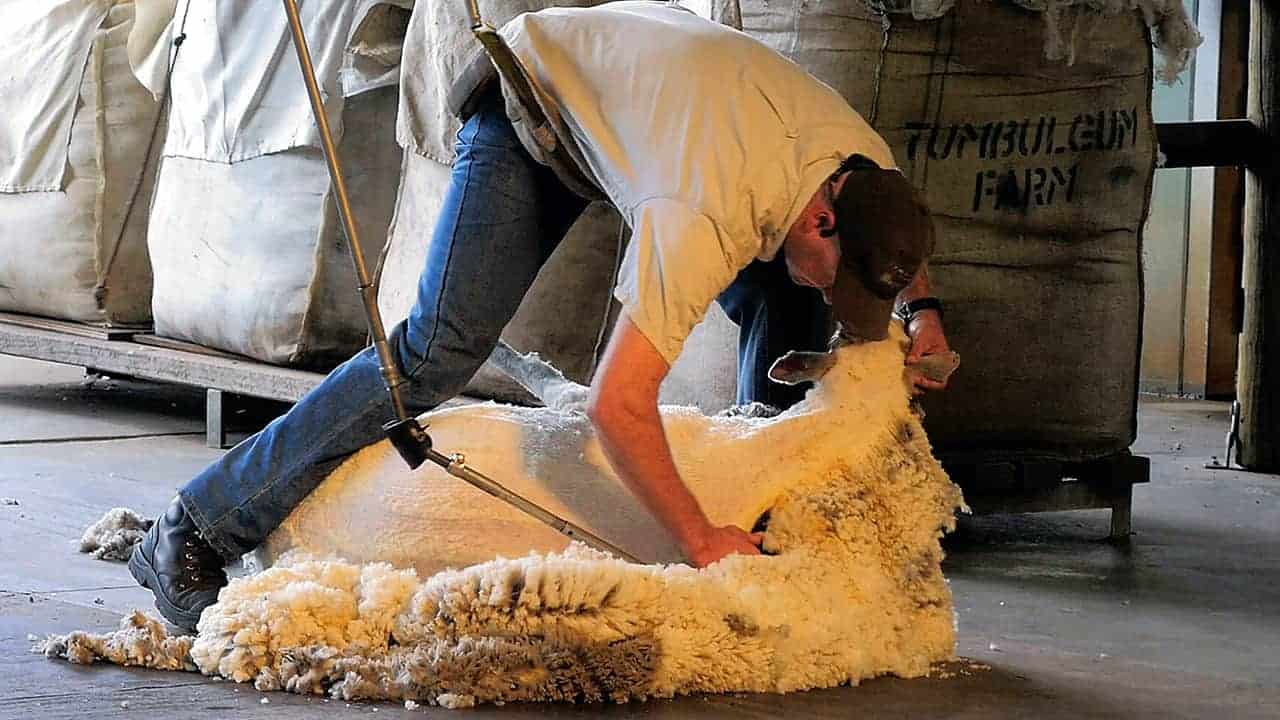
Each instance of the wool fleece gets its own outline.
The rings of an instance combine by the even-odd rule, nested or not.
[[[409,700],[453,707],[508,701],[625,701],[698,692],[783,692],[838,685],[886,674],[915,678],[954,654],[954,618],[950,591],[941,572],[940,535],[951,528],[963,498],[933,457],[920,421],[910,410],[900,331],[889,341],[839,349],[833,367],[803,403],[775,418],[702,417],[700,440],[732,436],[766,442],[741,444],[737,457],[705,457],[704,475],[725,478],[699,498],[732,500],[751,521],[767,509],[766,556],[730,556],[700,571],[682,564],[629,564],[575,544],[509,557],[433,572],[424,582],[414,566],[433,567],[437,560],[372,562],[316,553],[322,542],[295,535],[294,547],[260,574],[234,580],[203,615],[186,657],[199,671],[259,687],[348,699]],[[181,648],[153,621],[127,617],[121,631],[103,636],[80,633],[45,640],[35,650],[80,663],[99,658],[145,666],[179,667]],[[396,535],[424,557],[436,551],[425,532]],[[751,487],[757,465],[782,477],[760,495]],[[531,420],[566,409],[505,409]],[[375,446],[350,461],[368,465]]]

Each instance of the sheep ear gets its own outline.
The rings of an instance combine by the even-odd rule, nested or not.
[[[768,373],[770,379],[781,384],[792,385],[819,380],[835,364],[835,354],[831,352],[822,353],[816,352],[802,352],[792,351],[775,361]]]

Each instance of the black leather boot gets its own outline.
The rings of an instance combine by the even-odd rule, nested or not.
[[[218,592],[228,581],[224,570],[225,562],[218,552],[205,541],[179,499],[175,499],[164,515],[157,520],[142,541],[134,548],[128,564],[130,572],[138,583],[153,592],[157,609],[166,620],[185,631],[194,632],[202,611],[216,601]]]

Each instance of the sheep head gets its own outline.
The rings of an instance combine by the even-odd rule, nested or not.
[[[903,384],[909,390],[914,384],[914,376],[919,375],[945,381],[959,364],[959,354],[952,352],[931,356],[914,365],[904,365],[906,354],[911,345],[901,322],[896,320],[891,323],[888,338],[878,341],[862,341],[840,332],[832,336],[827,352],[810,352],[792,351],[775,361],[768,373],[773,381],[789,385],[812,382],[819,387],[834,385],[857,385],[869,382],[882,382],[884,374],[866,372],[873,367],[900,367]]]

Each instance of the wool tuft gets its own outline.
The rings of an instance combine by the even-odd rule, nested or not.
[[[129,508],[117,507],[106,512],[100,519],[85,530],[81,538],[79,552],[91,554],[94,558],[109,561],[127,561],[135,545],[141,542],[154,521],[142,517]]]
[[[197,669],[190,656],[190,651],[195,638],[188,636],[172,636],[161,623],[136,610],[122,619],[117,630],[111,633],[101,634],[74,632],[63,636],[51,635],[43,640],[37,640],[31,651],[52,658],[64,658],[75,664],[91,664],[97,660],[103,660],[117,665],[145,667],[156,669],[193,671]]]

